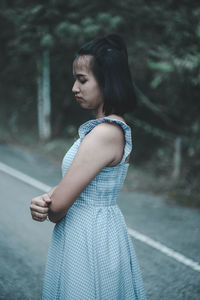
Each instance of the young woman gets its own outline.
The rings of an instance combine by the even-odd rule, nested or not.
[[[141,275],[135,252],[122,214],[116,203],[116,199],[124,182],[129,164],[128,160],[132,149],[131,130],[123,118],[124,113],[134,110],[136,99],[128,64],[128,59],[126,47],[123,41],[118,35],[113,34],[102,38],[98,38],[82,46],[76,56],[73,65],[73,71],[75,82],[72,90],[76,99],[82,108],[94,110],[96,114],[96,118],[81,125],[79,129],[79,138],[65,155],[62,164],[63,177],[60,183],[48,193],[33,199],[30,206],[32,218],[37,221],[44,221],[47,217],[56,224],[54,229],[47,260],[43,292],[43,300],[63,299],[72,300],[130,300],[137,299],[142,300],[146,299]]]

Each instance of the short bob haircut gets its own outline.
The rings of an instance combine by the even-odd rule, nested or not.
[[[77,59],[81,56],[90,55],[94,58],[91,61],[91,68],[94,75],[103,93],[104,101],[103,111],[106,116],[113,114],[122,115],[128,112],[134,111],[136,107],[136,93],[134,88],[128,63],[128,58],[127,49],[125,44],[123,40],[119,35],[115,34],[111,34],[104,37],[97,38],[83,45],[76,54],[75,59]]]

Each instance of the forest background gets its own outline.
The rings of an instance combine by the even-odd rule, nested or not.
[[[76,138],[78,127],[93,116],[87,111],[83,111],[74,100],[71,90],[73,84],[72,65],[75,53],[83,43],[97,36],[113,32],[120,33],[127,43],[131,70],[138,97],[138,107],[134,114],[129,114],[125,117],[133,130],[133,154],[131,160],[132,177],[128,180],[128,190],[150,190],[151,192],[166,193],[170,202],[191,206],[200,207],[200,117],[200,10],[199,1],[155,0],[114,0],[89,1],[83,0],[28,0],[2,0],[0,4],[0,110],[0,142],[5,143],[19,144],[32,150],[42,151],[60,161],[67,148]]]

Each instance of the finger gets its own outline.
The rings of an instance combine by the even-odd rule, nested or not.
[[[33,212],[37,212],[43,214],[49,213],[48,212],[49,208],[47,207],[41,207],[34,204],[31,204],[30,206],[30,210]]]
[[[40,213],[36,211],[32,211],[32,216],[39,218],[44,218],[49,214],[47,213]]]
[[[46,220],[46,218],[40,219],[42,218],[33,217],[31,218],[35,221],[42,222]]]
[[[32,213],[32,216],[35,220],[35,218],[38,219],[43,220],[41,219],[46,219],[46,218],[48,214],[42,214],[37,212],[33,212],[35,213]]]
[[[47,204],[48,202],[48,204],[52,202],[52,201],[49,195],[47,194],[49,193],[47,193],[43,195],[43,199]]]
[[[47,205],[45,201],[43,200],[42,196],[34,198],[33,198],[31,202],[31,204],[36,205],[42,207],[47,207]]]

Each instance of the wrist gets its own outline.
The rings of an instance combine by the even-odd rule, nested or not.
[[[47,194],[50,198],[51,197],[57,186],[56,186],[52,188]]]

